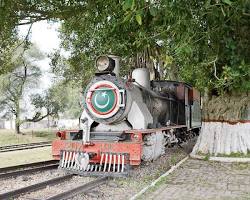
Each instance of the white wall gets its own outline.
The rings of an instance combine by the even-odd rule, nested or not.
[[[79,119],[62,119],[58,120],[57,128],[58,127],[60,129],[78,129],[79,127]]]

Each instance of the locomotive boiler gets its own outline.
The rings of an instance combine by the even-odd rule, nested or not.
[[[98,175],[102,174],[120,176],[127,175],[131,166],[139,165],[143,161],[151,161],[156,159],[165,153],[165,148],[184,142],[198,133],[201,123],[200,93],[190,85],[182,82],[172,81],[150,81],[150,75],[148,69],[144,68],[138,68],[134,70],[129,78],[123,78],[119,76],[119,58],[115,56],[104,56],[97,57],[96,62],[97,71],[92,79],[86,87],[82,99],[83,112],[80,118],[79,130],[71,130],[59,131],[57,134],[59,138],[52,143],[52,153],[55,159],[60,160],[60,168],[73,173],[84,175]]]

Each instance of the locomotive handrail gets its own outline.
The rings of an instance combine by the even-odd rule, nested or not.
[[[177,102],[177,100],[173,98],[169,97],[161,96],[154,91],[147,88],[139,84],[139,83],[135,81],[135,83],[136,83],[138,87],[152,95],[153,97],[166,100],[170,101],[174,101]]]
[[[125,133],[150,133],[160,131],[175,129],[183,128],[187,128],[187,126],[185,125],[177,125],[175,126],[168,126],[159,128],[147,129],[141,129],[143,130],[139,129],[136,129],[126,130]]]
[[[125,133],[125,131],[91,131],[90,134],[121,134]]]
[[[123,107],[121,108],[125,107],[125,91],[126,90],[123,89],[119,90],[120,95],[121,94],[120,102],[119,103],[119,107]]]

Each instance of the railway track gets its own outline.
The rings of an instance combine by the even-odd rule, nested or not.
[[[71,179],[74,175],[70,174],[58,177],[45,181],[30,185],[26,187],[23,187],[18,189],[3,193],[0,193],[0,199],[9,199],[17,197],[26,193],[28,193],[42,189],[48,186],[53,186]],[[79,194],[84,193],[96,187],[105,182],[110,178],[106,176],[107,177],[101,177],[87,183],[63,192],[54,196],[50,197],[49,197],[45,200],[59,200],[68,199],[74,196]]]
[[[21,144],[12,145],[4,146],[0,146],[0,153],[3,152],[7,152],[21,150],[30,149],[42,147],[51,146],[51,142],[39,142],[35,143],[31,143]]]
[[[8,167],[4,168],[0,168],[0,179],[6,178],[19,176],[21,175],[25,175],[40,171],[44,171],[52,169],[56,169],[58,166],[58,161],[54,160],[47,160],[49,161],[45,161],[33,163],[21,165]]]

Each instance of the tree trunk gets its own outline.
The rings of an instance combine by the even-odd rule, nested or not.
[[[22,132],[20,130],[21,122],[20,118],[19,113],[19,107],[17,107],[18,109],[17,110],[18,112],[16,112],[15,117],[15,131],[18,135],[19,134]]]
[[[192,152],[193,155],[206,154],[218,156],[220,155],[245,154],[250,153],[250,94],[233,94],[231,95],[225,95],[216,97],[214,96],[210,99],[205,99],[203,107],[203,122],[201,132],[199,136],[196,144]]]
[[[17,124],[15,125],[16,129],[15,130],[17,134],[20,134],[21,133],[20,128],[20,124]]]
[[[16,119],[15,122],[15,132],[18,134],[22,133],[20,131],[20,125],[19,120]]]

